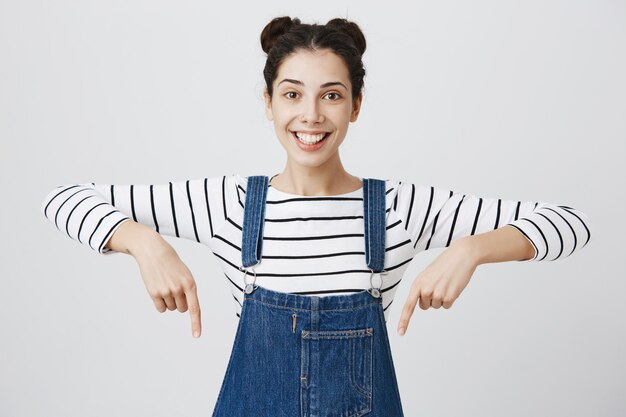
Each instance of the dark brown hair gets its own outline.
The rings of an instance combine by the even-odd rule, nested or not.
[[[330,49],[344,60],[349,72],[352,88],[352,95],[353,101],[357,98],[363,87],[365,72],[362,60],[362,56],[366,48],[366,43],[364,35],[356,23],[340,18],[331,19],[325,25],[313,24],[302,24],[298,18],[291,19],[287,16],[274,18],[266,25],[261,34],[260,39],[263,51],[267,53],[267,59],[263,72],[269,97],[273,96],[273,83],[276,78],[278,69],[285,58],[300,49],[316,50],[321,49]]]

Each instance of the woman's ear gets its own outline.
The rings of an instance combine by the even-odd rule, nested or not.
[[[264,97],[265,105],[265,110],[266,116],[268,120],[273,121],[273,114],[272,109],[271,98],[266,88],[263,93]]]
[[[354,100],[352,113],[351,114],[350,120],[351,122],[355,122],[357,120],[361,105],[362,101],[362,92],[360,92],[356,100]]]

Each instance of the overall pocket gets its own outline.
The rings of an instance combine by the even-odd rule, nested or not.
[[[371,412],[372,396],[373,361],[373,328],[366,328],[325,331],[302,331],[302,363],[301,382],[303,409],[308,409],[309,405],[308,401],[313,397],[318,408],[318,414],[330,417],[343,417],[362,416]]]

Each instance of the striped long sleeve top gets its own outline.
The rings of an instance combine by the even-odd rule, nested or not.
[[[89,183],[58,186],[49,192],[41,205],[41,212],[59,231],[95,252],[105,255],[118,253],[104,246],[122,222],[132,220],[144,224],[164,235],[189,239],[208,246],[219,262],[232,297],[234,314],[240,317],[243,298],[244,277],[240,270],[243,215],[248,177],[236,174],[155,184],[101,184]],[[422,250],[447,247],[458,238],[490,231],[505,226],[514,227],[532,243],[536,253],[529,261],[550,261],[570,256],[590,242],[591,228],[587,214],[572,207],[545,202],[519,201],[476,196],[438,187],[386,179],[386,229],[385,274],[374,284],[382,289],[385,322],[397,288],[410,261]],[[262,259],[255,267],[257,284],[276,291],[319,296],[350,294],[370,287],[370,273],[365,260],[363,205],[363,189],[335,196],[303,196],[285,193],[268,184]]]

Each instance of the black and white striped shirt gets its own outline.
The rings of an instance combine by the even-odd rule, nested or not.
[[[40,208],[48,220],[69,237],[101,254],[118,253],[103,247],[122,222],[130,219],[148,226],[164,235],[186,238],[206,245],[218,259],[232,293],[234,312],[240,317],[243,295],[243,274],[240,270],[242,229],[247,177],[236,174],[186,180],[157,184],[137,184],[121,185],[89,183],[59,186],[48,193]],[[386,320],[398,285],[409,263],[419,251],[447,247],[458,238],[490,231],[506,225],[516,228],[534,245],[535,251],[534,261],[544,261],[567,257],[587,244],[591,236],[587,214],[571,207],[543,202],[518,201],[474,196],[438,187],[421,185],[386,179],[386,236],[385,269],[388,273],[382,276],[383,306]],[[265,217],[262,260],[255,267],[257,284],[276,291],[322,296],[353,293],[370,287],[370,274],[365,258],[362,188],[349,193],[332,196],[302,196],[285,193],[269,185]]]

